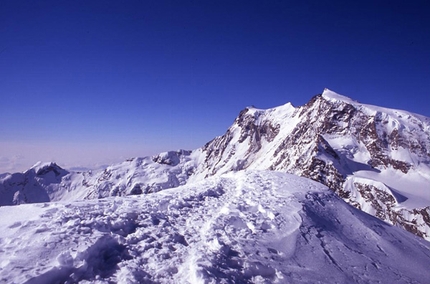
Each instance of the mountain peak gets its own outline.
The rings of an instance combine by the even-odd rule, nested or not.
[[[58,176],[62,174],[67,174],[67,171],[62,168],[59,166],[54,162],[50,162],[44,163],[40,161],[39,161],[33,167],[32,166],[30,170],[34,170],[35,174],[39,176],[44,175],[50,172],[52,172],[56,175],[54,176]]]
[[[355,101],[350,98],[343,95],[337,93],[327,88],[325,88],[321,96],[327,100],[334,101],[340,101],[345,102],[349,104],[354,104],[358,102],[356,101]]]

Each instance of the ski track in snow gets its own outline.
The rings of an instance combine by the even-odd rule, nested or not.
[[[400,229],[392,227],[347,205],[325,187],[309,180],[286,174],[271,172],[248,172],[244,171],[211,178],[197,183],[146,195],[61,203],[30,204],[0,208],[0,282],[9,283],[245,283],[343,283],[351,282],[412,283],[426,282],[430,277],[430,247],[427,243]]]

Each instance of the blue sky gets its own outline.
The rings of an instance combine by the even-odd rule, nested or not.
[[[242,108],[250,105],[266,109],[290,102],[299,107],[327,87],[361,102],[402,109],[430,116],[429,98],[430,92],[430,5],[428,1],[136,1],[57,1],[0,1],[0,171],[24,170],[39,160],[54,161],[66,167],[81,166],[91,167],[120,161],[133,156],[144,156],[167,150],[197,148],[218,135],[222,135]]]

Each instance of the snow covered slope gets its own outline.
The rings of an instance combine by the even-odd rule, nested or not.
[[[430,241],[430,119],[413,113],[362,104],[326,89],[322,94],[314,97],[305,106],[295,107],[289,104],[265,110],[248,107],[242,111],[225,134],[212,140],[202,147],[193,151],[170,151],[151,157],[132,159],[96,172],[67,172],[53,164],[40,164],[26,172],[3,176],[0,180],[0,205],[62,200],[66,201],[150,193],[202,180],[207,177],[245,169],[281,171],[307,177],[326,185],[332,189],[348,203],[391,224],[397,225]]]
[[[234,283],[426,283],[430,278],[430,244],[399,228],[393,227],[347,204],[325,186],[307,179],[283,173],[270,171],[242,171],[213,177],[191,184],[144,195],[58,203],[54,202],[0,207],[0,282],[10,283]]]

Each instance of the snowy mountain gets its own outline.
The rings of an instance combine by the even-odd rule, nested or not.
[[[430,119],[425,117],[404,111],[388,109],[359,103],[326,89],[323,94],[315,97],[304,106],[295,108],[290,104],[267,110],[248,108],[244,109],[224,136],[219,137],[202,147],[205,159],[199,170],[213,174],[244,169],[267,169],[292,173],[313,179],[330,187],[348,203],[389,223],[399,225],[416,234],[430,240]]]
[[[424,283],[430,279],[430,247],[429,243],[401,229],[387,224],[347,204],[330,189],[309,179],[274,171],[254,171],[246,170],[215,176],[185,185],[145,195],[86,200],[71,202],[54,202],[0,207],[0,281],[6,283],[264,283]],[[67,174],[52,165],[32,169],[26,175],[40,181],[58,181],[67,177],[93,181],[91,174]],[[176,166],[189,161],[191,153],[183,151],[182,155],[165,155],[163,160],[176,170],[180,177],[182,173]],[[131,172],[119,178],[129,178],[133,176],[131,169],[150,161],[143,159],[126,162]],[[115,168],[110,168],[106,173],[97,175],[115,179]],[[152,172],[153,181],[160,171],[154,166]],[[171,180],[174,184],[183,182],[179,180]],[[21,178],[16,176],[14,181],[18,182]]]
[[[193,151],[173,151],[146,158],[135,158],[99,171],[68,172],[53,164],[39,164],[26,172],[7,175],[0,179],[0,205],[55,201],[69,201],[151,193],[200,181],[208,177],[244,170],[269,170],[290,173],[309,178],[328,186],[348,203],[391,224],[399,226],[430,241],[430,119],[416,114],[359,103],[326,89],[322,94],[314,97],[305,106],[295,107],[289,104],[265,110],[249,107],[243,110],[223,136],[217,137],[202,147]]]

